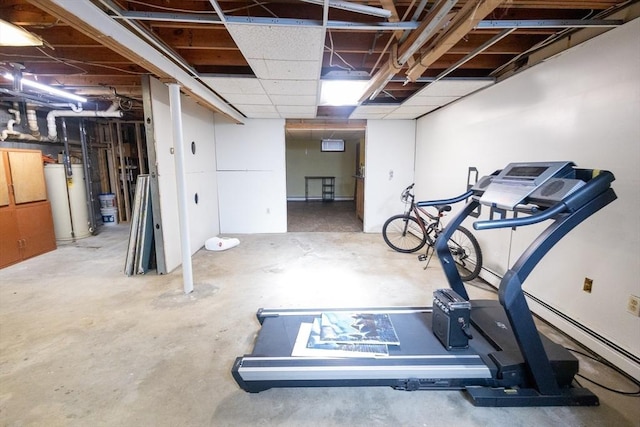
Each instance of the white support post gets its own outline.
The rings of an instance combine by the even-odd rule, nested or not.
[[[172,121],[174,153],[177,190],[182,257],[182,261],[184,289],[185,294],[190,294],[193,290],[193,282],[192,263],[190,249],[191,248],[187,206],[188,201],[184,162],[184,152],[181,105],[180,94],[180,85],[175,83],[168,84],[170,99],[170,108]]]

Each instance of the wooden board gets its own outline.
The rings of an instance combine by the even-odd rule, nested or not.
[[[8,206],[10,202],[9,197],[9,187],[7,175],[8,169],[5,165],[5,157],[1,151],[0,154],[0,206]]]
[[[43,168],[42,155],[40,151],[10,151],[8,154],[12,180],[14,191],[15,203],[18,204],[46,200],[47,196]]]

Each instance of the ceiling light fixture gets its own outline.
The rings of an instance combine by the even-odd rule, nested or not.
[[[48,93],[48,94],[64,98],[82,103],[86,103],[87,99],[71,93],[63,91],[59,89],[41,83],[26,79],[21,78],[21,83],[26,86]],[[14,76],[8,73],[4,73],[2,76],[9,80],[14,81]]]
[[[320,105],[337,106],[343,106],[358,105],[358,102],[368,82],[365,80],[322,80],[321,84]]]
[[[36,35],[20,27],[6,21],[0,19],[0,46],[9,46],[13,47],[28,46],[43,46],[43,40]]]

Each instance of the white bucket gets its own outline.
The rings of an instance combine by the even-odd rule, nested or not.
[[[113,225],[117,224],[117,209],[115,208],[101,208],[100,211],[102,216],[102,220],[104,225]]]
[[[111,193],[106,193],[104,194],[99,194],[98,199],[99,197],[101,208],[103,209],[110,208],[114,208],[115,206],[115,194]]]

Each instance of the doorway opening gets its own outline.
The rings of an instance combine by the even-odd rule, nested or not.
[[[314,120],[287,120],[285,130],[287,206],[287,231],[292,232],[355,232],[363,230],[364,185],[364,152],[366,121],[362,120],[322,121]]]

